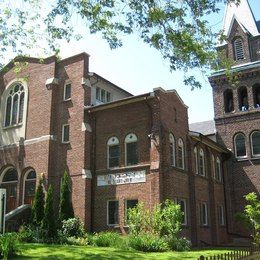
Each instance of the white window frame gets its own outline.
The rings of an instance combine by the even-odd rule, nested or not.
[[[174,136],[171,132],[169,136],[170,150],[170,163],[172,166],[176,166],[176,153],[175,140]],[[172,159],[171,156],[171,155],[173,155]]]
[[[117,199],[113,199],[111,200],[107,200],[107,226],[113,227],[114,226],[119,226],[120,221],[119,210],[119,200]],[[114,201],[118,202],[118,223],[114,224],[109,224],[109,202],[114,202]]]
[[[178,139],[177,154],[178,154],[177,161],[177,167],[184,170],[185,168],[185,156],[184,151],[185,147],[184,149],[185,146],[183,141],[182,138],[180,138]],[[179,158],[179,149],[180,145],[182,148],[182,153],[181,157],[182,161],[182,166],[181,168],[178,164]]]
[[[222,182],[222,175],[221,162],[218,156],[217,155],[216,162],[216,177],[215,179],[220,182]]]
[[[103,88],[97,86],[96,89],[95,95],[95,99],[97,104],[103,104],[108,103],[113,101],[112,97],[112,93]],[[104,100],[102,100],[102,90],[104,94]],[[110,99],[108,102],[108,94],[109,92]],[[98,91],[99,92],[98,94],[100,95],[97,95],[97,93]]]
[[[214,154],[211,154],[211,159],[212,173],[213,178],[216,179],[216,169],[215,158]]]
[[[70,143],[70,125],[68,124],[63,124],[62,127],[62,143],[66,144],[69,143]],[[64,141],[64,130],[67,125],[69,128],[69,140],[68,141]]]
[[[184,213],[183,211],[184,215],[184,220],[181,224],[184,226],[186,226],[188,223],[187,219],[188,219],[187,204],[187,200],[183,198],[179,198],[178,197],[177,202],[180,206],[181,201],[182,202],[184,202]]]
[[[235,133],[234,139],[234,143],[235,157],[239,159],[242,158],[240,159],[244,158],[247,158],[247,151],[246,142],[246,138],[245,134],[244,134],[240,132],[236,134]],[[237,154],[237,150],[236,139],[238,135],[243,135],[245,139],[245,146],[246,154],[243,156],[238,156]],[[251,143],[252,145],[252,142]]]
[[[198,173],[200,176],[204,176],[204,177],[206,176],[205,165],[205,156],[204,151],[201,147],[199,150],[199,158],[198,163],[199,161]],[[202,157],[202,172],[200,172],[201,166],[201,155]]]
[[[120,167],[120,148],[119,139],[117,137],[113,136],[114,137],[110,137],[107,142],[107,168],[110,169],[116,168]],[[118,145],[119,147],[119,165],[114,167],[110,167],[109,162],[110,157],[109,156],[109,149],[111,146],[115,146]]]
[[[67,101],[71,100],[71,93],[72,87],[71,82],[65,82],[63,90],[63,101]],[[68,98],[66,98],[66,89],[69,84],[70,86],[70,97]]]
[[[124,142],[125,154],[125,165],[126,167],[130,167],[135,166],[133,165],[128,165],[127,162],[127,144],[135,142],[137,143],[138,142],[138,138],[136,134],[132,133],[128,134],[125,138]],[[137,164],[136,164],[134,165],[137,165],[138,165],[139,161],[138,148],[137,149],[137,156],[138,160]],[[133,138],[131,141],[130,137],[132,134]]]
[[[200,225],[204,227],[209,225],[208,218],[208,204],[205,202],[203,202],[199,204],[200,210]],[[203,208],[204,205],[206,210],[205,211],[206,216],[205,214],[205,217],[206,223],[202,223],[203,218],[202,217],[201,213],[204,212],[202,208]]]
[[[219,225],[221,226],[225,226],[225,214],[224,207],[221,203],[219,206],[218,204],[218,213]]]
[[[193,153],[194,153],[195,163],[195,173],[198,174],[198,154],[197,147],[195,147]]]
[[[36,184],[35,183],[35,187],[36,188],[37,188],[37,174],[36,174],[36,178],[34,179],[27,180],[28,175],[31,171],[35,171],[35,174],[36,172],[34,169],[30,168],[29,171],[28,169],[24,175],[23,180],[23,203],[25,203],[25,191],[26,181],[30,181],[35,180]],[[36,191],[36,189],[35,189],[35,193]]]
[[[251,150],[253,156],[255,157],[259,157],[260,155],[260,154],[254,154],[253,145],[252,137],[255,132],[259,132],[260,134],[260,130],[256,130],[254,131],[250,134],[250,138]]]

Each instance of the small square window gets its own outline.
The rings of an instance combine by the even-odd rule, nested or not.
[[[65,84],[64,87],[64,99],[63,97],[64,101],[72,99],[71,98],[71,84],[69,83],[70,84]]]
[[[107,224],[110,225],[118,225],[119,223],[119,201],[115,200],[112,200],[107,202]]]
[[[68,143],[69,141],[69,125],[67,124],[65,125],[63,125],[62,128],[62,143]]]

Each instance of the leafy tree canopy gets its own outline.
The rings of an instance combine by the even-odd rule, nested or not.
[[[45,51],[58,52],[59,48],[57,42],[61,39],[78,39],[83,36],[84,32],[77,34],[75,20],[79,22],[89,29],[90,33],[100,33],[112,49],[122,46],[122,35],[137,33],[142,40],[159,51],[164,59],[168,61],[171,70],[181,69],[186,72],[190,69],[197,68],[204,70],[212,67],[212,62],[217,60],[214,46],[219,33],[213,33],[207,20],[208,16],[212,13],[219,12],[219,3],[234,2],[239,4],[240,0],[164,0],[146,0],[142,1],[136,0],[58,0],[54,1],[38,0],[6,0],[0,2],[0,62],[8,51],[19,54],[25,54],[31,49],[37,49],[43,47]],[[185,83],[197,87],[201,87],[194,77],[185,78]]]

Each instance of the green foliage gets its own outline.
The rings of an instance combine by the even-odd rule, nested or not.
[[[42,221],[42,227],[44,231],[45,229],[46,235],[49,239],[52,239],[56,237],[57,236],[56,221],[54,214],[53,195],[53,190],[52,185],[50,185],[47,192],[46,202],[44,212],[44,217]]]
[[[171,70],[182,69],[186,74],[190,69],[197,68],[204,71],[215,64],[216,58],[215,46],[217,37],[221,36],[221,32],[214,33],[208,23],[208,15],[219,11],[219,4],[222,2],[232,2],[239,3],[241,0],[207,0],[185,1],[140,1],[136,0],[123,2],[121,0],[99,1],[92,0],[84,1],[67,0],[55,1],[51,5],[45,4],[49,7],[47,12],[42,12],[45,2],[38,0],[20,0],[17,4],[9,5],[9,1],[3,1],[0,4],[0,29],[1,33],[0,44],[1,48],[0,59],[7,51],[20,54],[28,52],[31,48],[40,49],[47,44],[41,44],[44,42],[48,44],[49,48],[44,48],[45,53],[48,49],[57,53],[59,52],[59,39],[65,39],[69,41],[73,39],[79,40],[85,33],[77,34],[77,26],[72,26],[73,21],[77,20],[87,28],[88,28],[91,34],[100,33],[112,49],[122,46],[122,36],[137,33],[140,39],[160,52],[164,60],[168,61]],[[201,87],[201,83],[193,77],[185,76],[185,84],[193,84],[193,87]]]
[[[179,205],[167,199],[164,203],[158,205],[152,210],[146,209],[142,203],[138,203],[137,207],[128,210],[128,218],[129,232],[133,235],[137,235],[147,233],[155,234],[161,236],[169,236],[174,237],[178,234],[181,229],[181,225],[182,213]]]
[[[178,251],[189,251],[191,248],[191,242],[187,239],[184,237],[178,238],[170,237],[172,238],[167,238],[167,242],[171,250]]]
[[[62,225],[61,232],[62,230],[62,235],[66,237],[82,237],[84,234],[84,229],[83,224],[80,220],[79,218],[69,218],[71,219],[64,220],[62,221]]]
[[[92,238],[89,239],[90,243],[91,244],[100,247],[118,247],[121,242],[122,242],[122,238],[120,234],[115,232],[101,232],[93,235]]]
[[[17,254],[19,251],[18,246],[18,242],[17,235],[14,233],[7,233],[3,235],[0,235],[0,256],[4,257],[3,258],[3,259],[7,259],[10,257],[17,255]]]
[[[139,251],[148,252],[163,252],[168,250],[169,249],[167,241],[162,237],[157,236],[159,235],[150,234],[146,233],[148,234],[143,234],[135,235],[137,236],[131,235],[129,238],[129,243],[130,247]]]
[[[33,223],[37,225],[41,225],[42,220],[44,216],[44,211],[45,197],[43,189],[43,180],[41,179],[37,187],[37,188],[33,204],[32,211],[32,219]]]
[[[71,199],[71,194],[69,181],[69,177],[67,172],[65,171],[62,181],[61,190],[60,202],[60,206],[59,217],[60,221],[66,220],[70,218],[74,218],[74,213],[72,204]]]
[[[71,236],[73,237],[67,237],[66,242],[67,244],[71,245],[75,245],[84,246],[88,245],[88,240],[87,238],[79,237],[75,237]]]

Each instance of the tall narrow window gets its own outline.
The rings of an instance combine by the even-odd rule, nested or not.
[[[36,172],[33,170],[31,170],[27,172],[24,177],[24,204],[32,204],[34,198],[36,186]]]
[[[211,156],[211,161],[212,175],[215,180],[216,178],[216,171],[215,158],[213,154]]]
[[[120,167],[119,166],[120,155],[119,150],[119,141],[117,137],[112,137],[108,140],[107,144],[107,148],[108,164],[108,168]]]
[[[195,147],[194,150],[194,155],[195,169],[195,173],[198,174],[198,156],[197,147]]]
[[[128,218],[128,210],[131,209],[135,208],[137,206],[138,202],[138,200],[136,199],[132,199],[130,200],[126,200],[125,203],[125,222],[127,222]]]
[[[218,221],[220,226],[224,226],[225,224],[225,220],[224,207],[223,205],[219,205],[218,208]]]
[[[252,154],[255,156],[260,156],[260,131],[254,131],[251,135]]]
[[[233,97],[233,93],[231,89],[227,89],[226,91],[225,89],[223,96],[224,94],[224,104],[225,112],[228,113],[233,111],[234,110]]]
[[[187,225],[187,209],[186,200],[184,199],[178,199],[177,202],[180,206],[181,210],[183,214],[182,219],[182,223],[183,225]]]
[[[248,99],[247,88],[245,87],[240,87],[238,90],[239,105],[239,109],[242,111],[247,111],[249,107],[248,104]]]
[[[22,123],[23,120],[24,104],[25,93],[24,88],[20,83],[13,85],[10,89],[6,99],[5,110],[5,121],[4,125],[5,127],[12,126]]]
[[[219,157],[217,157],[216,160],[216,180],[220,182],[222,181],[222,176],[221,163]]]
[[[244,57],[244,53],[243,42],[241,38],[237,38],[234,42],[233,44],[234,48],[235,60],[242,60],[246,57]]]
[[[239,133],[237,134],[236,134],[234,139],[235,147],[235,151],[236,157],[246,157],[246,147],[245,138],[244,134],[240,133]]]
[[[200,212],[200,224],[203,226],[208,226],[208,207],[207,203],[201,203],[199,204]]]
[[[181,138],[179,138],[178,141],[178,162],[177,166],[182,169],[186,168],[185,167],[184,164],[184,144]]]
[[[72,99],[71,98],[71,85],[72,84],[68,83],[64,85],[64,96],[63,97],[64,101]]]
[[[258,83],[253,86],[253,90],[254,106],[256,108],[260,108],[260,83]]]
[[[137,140],[138,140],[136,135],[132,133],[130,134],[128,134],[125,139],[125,155],[126,165],[128,166],[138,164],[138,157],[137,144]]]
[[[119,213],[118,215],[119,207],[119,201],[117,200],[109,200],[111,201],[107,201],[107,224],[110,225],[118,225],[119,223]]]
[[[171,133],[169,136],[170,152],[170,162],[172,166],[175,166],[176,165],[175,158],[176,158],[175,155],[175,140],[173,135]]]
[[[69,126],[68,124],[64,124],[62,127],[62,143],[68,143],[69,141]]]
[[[201,148],[199,152],[199,173],[200,175],[205,176],[205,158],[203,149]]]

